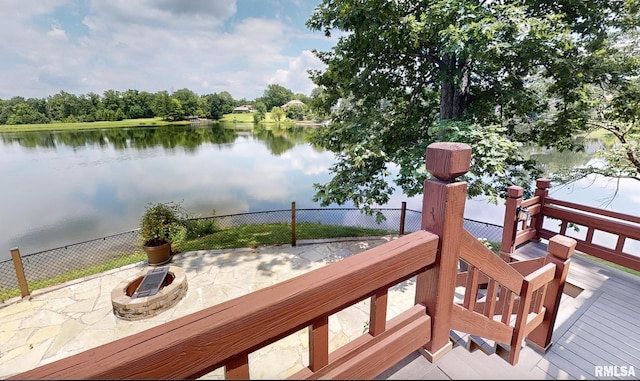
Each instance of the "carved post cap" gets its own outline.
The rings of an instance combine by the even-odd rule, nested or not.
[[[536,180],[536,187],[539,189],[548,189],[550,186],[551,181],[548,179],[541,178]]]
[[[547,251],[552,255],[557,258],[565,260],[572,255],[577,244],[576,240],[572,238],[558,234],[549,239]]]
[[[518,186],[509,186],[507,189],[507,196],[510,198],[520,198],[523,196],[524,190],[522,187]]]
[[[469,171],[472,150],[470,146],[464,143],[448,142],[438,142],[430,144],[427,148],[426,157],[426,168],[428,172],[441,181],[451,181],[457,177],[464,174]]]

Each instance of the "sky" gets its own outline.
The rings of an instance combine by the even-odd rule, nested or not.
[[[0,99],[9,99],[15,96],[27,98],[44,98],[62,91],[80,96],[91,92],[101,95],[107,90],[125,91],[130,89],[149,92],[172,91],[187,88],[199,95],[228,91],[234,98],[252,100],[263,95],[269,84],[280,84],[296,93],[310,94],[314,87],[306,70],[325,68],[311,50],[328,51],[336,44],[336,37],[327,38],[322,31],[311,31],[305,25],[320,0],[1,0],[0,9]]]

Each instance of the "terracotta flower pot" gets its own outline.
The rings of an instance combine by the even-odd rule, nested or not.
[[[155,266],[162,265],[169,262],[171,258],[171,244],[172,243],[168,242],[159,246],[143,246],[148,258],[149,266]]]

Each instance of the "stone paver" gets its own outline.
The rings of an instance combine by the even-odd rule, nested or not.
[[[114,315],[111,303],[111,292],[120,282],[130,279],[146,268],[144,263],[135,264],[50,289],[37,291],[29,299],[7,302],[0,306],[0,378],[6,378],[19,373],[142,331],[180,317],[296,276],[389,241],[395,237],[380,238],[326,243],[300,244],[294,248],[288,245],[250,249],[199,251],[175,255],[170,263],[185,270],[188,286],[187,294],[173,307],[153,317],[136,321],[126,321]],[[290,376],[308,364],[308,329],[304,329],[249,355],[251,378],[264,379],[281,379]],[[330,317],[330,351],[361,335],[368,319],[369,301],[365,300]],[[389,299],[389,318],[413,304],[413,290],[410,280],[390,290]],[[223,379],[223,370],[219,369],[207,375],[202,379]]]

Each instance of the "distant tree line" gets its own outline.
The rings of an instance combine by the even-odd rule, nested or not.
[[[25,98],[17,96],[7,100],[0,99],[0,124],[5,125],[32,124],[45,124],[55,122],[71,123],[75,122],[114,121],[129,119],[160,117],[171,121],[184,120],[191,116],[215,120],[219,120],[226,114],[232,113],[235,107],[252,104],[258,113],[262,112],[262,120],[266,111],[295,99],[307,104],[311,104],[311,98],[303,94],[296,94],[281,85],[271,84],[264,92],[263,96],[251,101],[244,99],[235,100],[228,91],[203,95],[199,95],[186,88],[172,92],[160,91],[153,93],[131,89],[126,91],[107,90],[101,95],[94,93],[75,95],[63,91],[45,98]],[[300,116],[300,110],[296,109],[292,116],[299,120],[310,110],[306,107]]]

